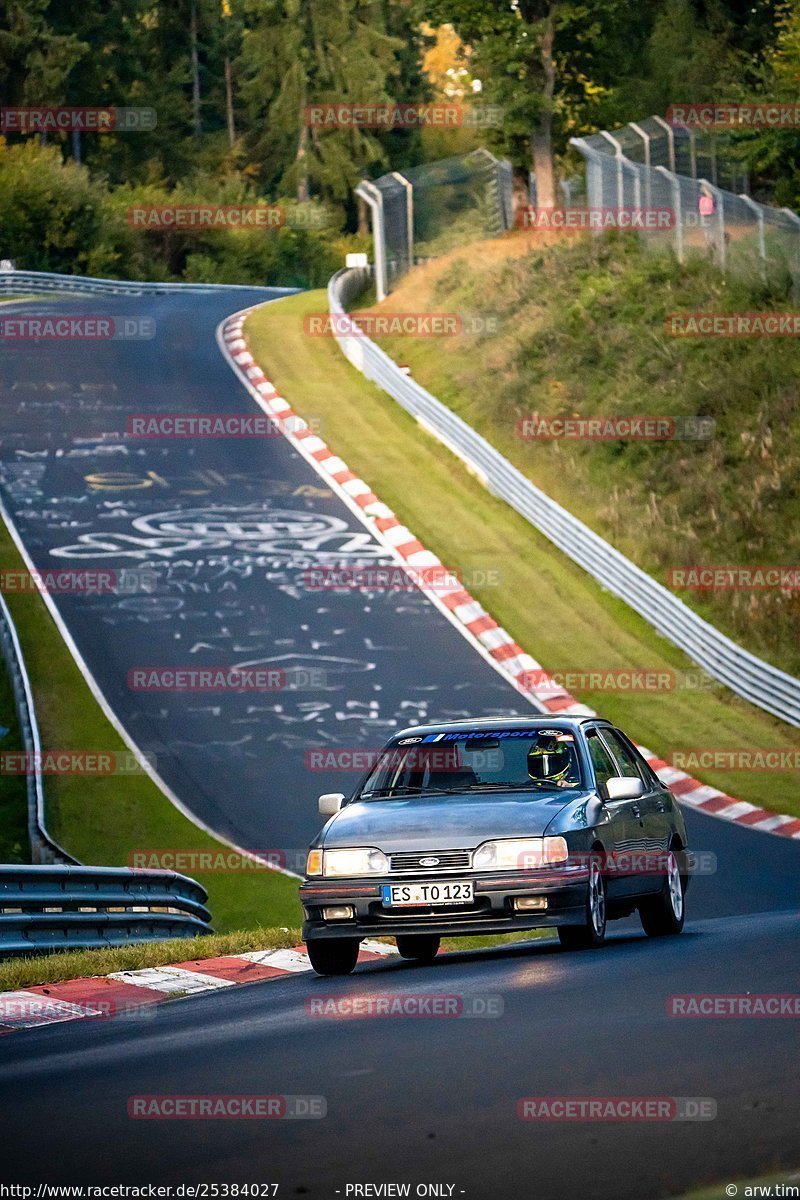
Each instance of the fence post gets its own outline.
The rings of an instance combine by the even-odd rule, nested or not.
[[[676,256],[679,263],[683,264],[685,259],[684,252],[682,199],[679,178],[660,164],[655,169],[661,173],[669,180],[671,188],[673,201],[673,210],[675,217],[675,244]]]
[[[700,178],[698,182],[707,188],[714,198],[715,202],[715,211],[717,219],[716,235],[718,264],[719,268],[724,271],[726,267],[726,256],[727,250],[725,238],[725,218],[723,192],[706,179]]]
[[[790,221],[794,226],[796,231],[795,252],[795,263],[792,272],[793,280],[796,288],[800,288],[800,216],[788,208],[782,207],[779,211],[783,213]]]
[[[606,131],[600,131],[600,136],[604,137],[614,147],[617,166],[617,208],[621,211],[624,207],[623,149],[619,141],[612,135]]]
[[[413,197],[414,191],[412,183],[404,176],[399,172],[395,171],[391,173],[406,189],[406,207],[407,229],[408,261],[408,269],[410,270],[414,264],[414,202]]]
[[[654,116],[651,118],[667,131],[669,162],[669,171],[674,174],[676,166],[674,140],[674,131],[671,125],[663,118],[659,116]]]
[[[373,237],[375,264],[375,277],[376,295],[378,302],[385,300],[388,293],[388,281],[386,261],[385,232],[383,213],[383,199],[379,189],[369,181],[362,181],[355,190],[357,195],[361,196],[369,206],[372,214]]]
[[[767,276],[766,262],[767,262],[765,239],[765,227],[763,207],[745,194],[740,194],[740,199],[756,214],[758,233],[758,245],[759,257],[761,264],[761,275],[766,282]]]
[[[629,122],[629,126],[642,139],[644,148],[644,163],[646,170],[645,180],[646,206],[649,210],[652,206],[651,189],[651,158],[650,147],[651,139],[649,134],[636,122]]]

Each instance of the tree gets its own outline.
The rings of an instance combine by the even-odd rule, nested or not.
[[[605,79],[605,69],[592,52],[610,23],[631,20],[634,10],[632,0],[594,0],[594,4],[563,0],[420,0],[420,16],[434,23],[450,22],[471,50],[471,71],[481,80],[486,97],[504,109],[504,126],[498,141],[518,163],[524,162],[535,170],[538,203],[543,206],[555,205],[554,140],[558,125],[567,108],[574,107],[577,98],[592,96],[595,72]]]
[[[380,137],[368,128],[342,128],[308,124],[305,111],[309,105],[387,104],[396,98],[397,86],[403,77],[399,58],[407,43],[389,30],[383,5],[376,0],[250,0],[238,68],[241,98],[250,131],[246,143],[251,165],[248,169],[269,189],[292,193],[301,201],[313,192],[325,198],[344,202],[366,170],[386,160]]]

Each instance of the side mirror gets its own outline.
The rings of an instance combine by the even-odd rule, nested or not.
[[[644,784],[640,778],[632,777],[610,777],[605,784],[608,801],[620,801],[640,798],[644,793]]]
[[[320,814],[324,816],[331,816],[337,813],[341,808],[346,796],[342,793],[328,793],[320,796],[318,801]]]

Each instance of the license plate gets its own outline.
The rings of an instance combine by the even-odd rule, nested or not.
[[[464,904],[472,903],[474,898],[473,882],[449,882],[388,885],[382,885],[382,904],[387,907]]]

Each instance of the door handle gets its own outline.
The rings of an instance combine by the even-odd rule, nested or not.
[[[661,813],[665,813],[669,811],[669,805],[665,802],[660,799],[657,805],[657,811]]]
[[[641,821],[641,809],[639,805],[634,805],[631,810],[634,817]]]

